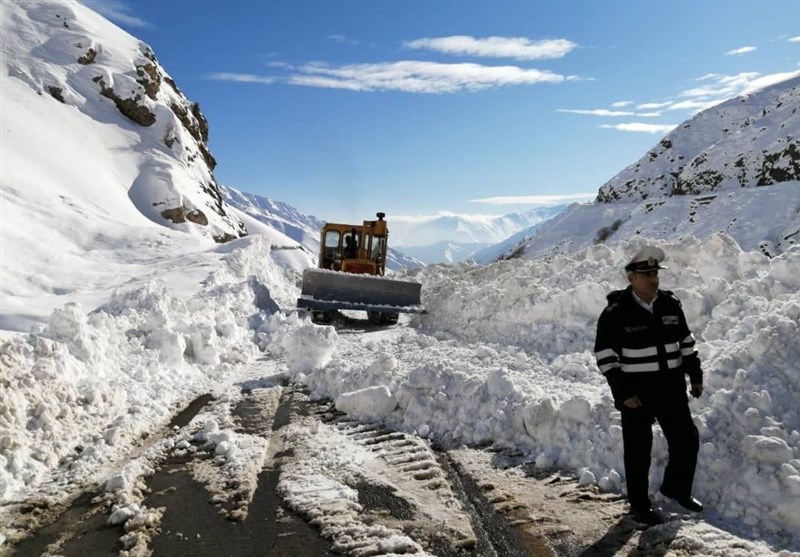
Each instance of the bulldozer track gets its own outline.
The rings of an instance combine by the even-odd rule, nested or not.
[[[437,450],[427,441],[415,435],[390,429],[378,423],[359,421],[337,411],[329,403],[320,405],[319,413],[323,422],[331,423],[351,441],[373,452],[408,485],[417,483],[424,490],[438,493],[448,507],[459,508],[468,518],[468,532],[450,532],[444,537],[427,537],[428,551],[443,557],[466,555],[478,557],[520,557],[545,554],[533,551],[531,545],[519,531],[495,509],[483,494],[476,481],[443,450]]]
[[[337,411],[332,401],[311,401],[303,390],[277,381],[245,385],[234,401],[201,396],[180,412],[162,434],[197,439],[177,444],[173,451],[154,463],[155,473],[143,479],[142,511],[159,519],[140,528],[132,542],[130,527],[109,526],[110,502],[98,487],[59,507],[27,502],[16,518],[31,531],[5,555],[51,555],[76,556],[115,555],[133,546],[138,554],[203,556],[276,554],[302,557],[341,555],[352,557],[407,555],[450,557],[569,557],[602,553],[608,548],[627,551],[634,547],[642,528],[625,518],[620,497],[577,486],[575,479],[528,468],[523,455],[480,449],[439,447],[413,433],[398,431],[377,422],[363,421]],[[196,434],[210,418],[229,423],[251,453],[252,474],[232,471],[211,445]],[[192,421],[202,411],[209,416]],[[586,533],[573,532],[586,525]],[[141,447],[130,454],[140,455]]]

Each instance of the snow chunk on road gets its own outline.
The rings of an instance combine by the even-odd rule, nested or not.
[[[386,386],[376,386],[365,388],[357,391],[345,393],[338,396],[335,401],[336,409],[342,412],[356,416],[376,419],[386,416],[396,408],[397,404],[397,400]]]
[[[296,328],[284,337],[283,342],[284,354],[289,370],[296,373],[322,368],[329,362],[334,351],[338,340],[338,335],[333,327],[313,325],[309,323]]]

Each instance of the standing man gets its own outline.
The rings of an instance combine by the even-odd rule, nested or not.
[[[668,443],[669,457],[660,489],[661,493],[693,512],[702,511],[703,505],[691,495],[699,447],[699,435],[689,410],[684,374],[689,374],[692,396],[698,398],[703,392],[702,371],[695,345],[695,340],[687,325],[680,301],[671,291],[659,290],[658,273],[666,254],[660,248],[647,246],[637,252],[625,267],[630,285],[625,290],[613,291],[607,296],[608,305],[599,318],[595,346],[597,365],[609,383],[616,408],[621,411],[626,482],[631,511],[637,518],[651,525],[661,523],[661,518],[653,511],[648,493],[652,443],[652,426],[657,419]]]

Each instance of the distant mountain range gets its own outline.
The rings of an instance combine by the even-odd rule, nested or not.
[[[529,211],[495,216],[461,215],[447,215],[431,218],[402,218],[394,220],[390,224],[392,243],[398,249],[426,263],[455,263],[473,258],[487,248],[505,240],[522,230],[528,230],[561,212],[567,205],[533,208]],[[438,238],[436,242],[430,243],[430,238]]]

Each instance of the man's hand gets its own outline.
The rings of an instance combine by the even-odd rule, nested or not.
[[[695,398],[699,398],[702,394],[704,389],[702,383],[693,383],[692,382],[690,391],[692,396]]]
[[[627,399],[623,402],[623,405],[629,408],[634,409],[638,408],[642,406],[642,404],[638,396],[634,396]],[[702,390],[702,385],[701,388]]]

